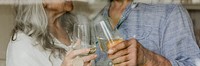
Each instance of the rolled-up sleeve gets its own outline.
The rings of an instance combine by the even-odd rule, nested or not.
[[[173,9],[168,15],[162,27],[161,27],[163,30],[161,35],[162,35],[161,43],[162,45],[162,55],[164,56],[171,62],[172,66],[197,66],[198,62],[200,63],[200,61],[196,61],[199,60],[199,48],[196,43],[196,40],[194,35],[192,26],[192,22],[188,14],[187,10],[180,5],[175,5]]]

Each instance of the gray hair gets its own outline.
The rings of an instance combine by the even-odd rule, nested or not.
[[[41,3],[29,4],[23,4],[21,3],[17,4],[14,6],[16,15],[15,18],[16,24],[13,30],[13,35],[19,31],[20,31],[31,37],[36,41],[39,43],[34,45],[40,45],[45,50],[50,50],[53,55],[55,56],[56,53],[54,52],[58,51],[59,52],[59,56],[60,58],[67,52],[63,48],[57,47],[54,43],[52,36],[50,34],[48,26],[48,20],[47,15],[44,8],[41,0]],[[61,26],[65,29],[66,29],[66,32],[71,33],[72,31],[74,22],[76,22],[75,19],[76,17],[72,14],[67,12],[59,18]],[[18,38],[12,38],[13,42],[14,41]],[[32,0],[27,0],[30,1],[34,1]]]

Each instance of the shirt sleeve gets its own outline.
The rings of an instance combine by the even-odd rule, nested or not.
[[[199,62],[195,60],[199,60],[200,56],[199,55],[199,47],[197,46],[195,37],[193,31],[192,22],[186,9],[184,8],[180,5],[175,5],[172,10],[170,14],[169,12],[168,15],[166,19],[166,22],[164,22],[162,27],[161,28],[163,29],[162,34],[162,40],[161,38],[162,46],[162,54],[171,62],[172,66],[197,66],[195,65]]]

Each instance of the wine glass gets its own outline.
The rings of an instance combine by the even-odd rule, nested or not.
[[[123,41],[123,38],[120,34],[117,29],[113,29],[109,21],[110,20],[103,19],[105,18],[100,18],[100,20],[96,21],[94,22],[96,22],[94,26],[95,34],[98,41],[98,44],[100,48],[100,51],[106,54],[107,54],[108,49],[109,49],[114,46],[118,44]],[[112,61],[106,57],[106,59],[99,60],[96,64],[96,66],[113,66]]]
[[[95,52],[96,50],[94,45],[90,43],[90,25],[87,23],[75,23],[73,28],[72,41],[72,46],[73,44],[72,49],[76,50],[79,49],[90,48],[91,49],[89,53],[85,55],[96,53]]]

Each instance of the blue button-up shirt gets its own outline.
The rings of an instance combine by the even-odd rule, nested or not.
[[[124,37],[124,39],[129,40],[127,39],[133,38],[137,39],[145,48],[158,54],[161,55],[170,61],[173,66],[196,66],[195,64],[197,63],[200,57],[199,52],[199,48],[196,43],[194,33],[193,34],[192,22],[188,14],[187,10],[180,5],[170,4],[148,4],[138,3],[136,4],[132,3],[126,8],[119,22],[116,27]],[[104,9],[103,14],[104,17],[108,17],[108,13],[109,5]]]

